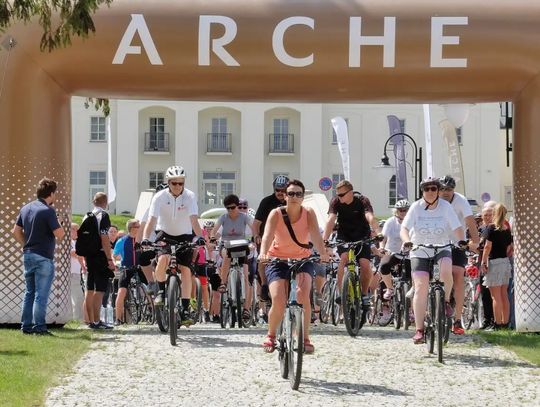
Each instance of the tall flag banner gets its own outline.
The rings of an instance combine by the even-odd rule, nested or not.
[[[389,126],[389,130],[392,144],[394,149],[396,185],[396,195],[398,199],[408,198],[408,189],[406,167],[405,144],[405,140],[404,136],[399,136],[391,137],[395,134],[402,133],[404,129],[401,126],[399,118],[393,115],[388,115],[387,118]]]
[[[111,125],[111,121],[110,116],[106,116],[106,131],[108,147],[108,155],[107,178],[107,185],[108,189],[107,193],[108,197],[108,203],[115,201],[116,195],[116,191],[113,177],[112,158],[112,148]]]
[[[341,117],[333,117],[331,121],[334,131],[336,134],[338,150],[339,150],[341,156],[344,176],[345,180],[350,180],[350,168],[349,145],[348,130],[346,121]]]
[[[423,107],[424,117],[425,139],[426,163],[426,177],[433,177],[432,145],[431,138],[431,128],[430,109],[429,104],[424,104]]]
[[[449,174],[455,179],[456,183],[455,191],[465,195],[465,189],[462,158],[460,148],[457,137],[456,129],[452,123],[446,119],[439,123],[442,130],[443,139],[446,145],[449,162]],[[447,174],[441,174],[442,177]]]

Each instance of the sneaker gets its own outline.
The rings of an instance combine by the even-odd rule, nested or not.
[[[414,296],[415,291],[414,286],[410,288],[407,292],[405,296],[406,296],[406,298],[412,299]]]
[[[451,318],[453,316],[454,312],[454,311],[450,303],[449,302],[445,302],[445,314],[447,318]]]
[[[415,334],[412,339],[413,339],[414,344],[420,344],[425,342],[424,333],[424,331],[423,330],[419,330],[417,329]]]
[[[113,329],[113,327],[108,325],[101,321],[100,321],[96,323],[92,323],[88,326],[92,329],[97,330],[106,330]]]
[[[155,299],[154,300],[154,305],[157,306],[163,306],[164,302],[164,292],[163,290],[159,290],[156,295]]]
[[[210,316],[209,311],[204,311],[203,318],[204,323],[208,323],[210,320]]]
[[[54,335],[51,331],[47,330],[43,330],[45,331],[34,331],[33,334],[39,336],[54,336]]]
[[[181,325],[186,326],[188,326],[193,325],[193,321],[189,312],[185,310],[183,310],[181,316],[182,322],[181,320]]]
[[[462,326],[461,321],[462,320],[456,320],[453,325],[452,329],[452,333],[456,335],[463,335],[465,332]]]
[[[392,297],[394,293],[393,289],[385,289],[383,296],[383,299],[386,300],[390,300]]]
[[[363,310],[367,310],[370,308],[371,304],[371,297],[368,295],[364,295],[366,296],[362,296],[362,306]]]

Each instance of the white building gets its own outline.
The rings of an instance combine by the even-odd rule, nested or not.
[[[402,128],[423,150],[423,174],[426,175],[426,159],[424,117],[421,105],[395,105],[189,102],[111,100],[111,125],[112,171],[117,193],[117,201],[110,206],[113,211],[134,213],[140,192],[156,186],[163,178],[164,169],[173,164],[182,165],[187,171],[186,186],[198,195],[200,212],[222,204],[223,197],[231,193],[248,198],[251,207],[256,207],[261,198],[271,193],[273,179],[278,173],[302,180],[308,189],[319,192],[319,179],[329,177],[336,183],[344,174],[330,119],[336,116],[343,116],[348,122],[350,149],[351,181],[356,189],[371,198],[377,215],[388,215],[396,198],[395,179],[391,171],[376,169],[380,164],[384,145],[390,134],[387,115],[396,115],[401,121]],[[499,103],[472,105],[468,119],[460,130],[460,145],[463,162],[466,196],[479,202],[487,197],[501,201],[512,209],[511,169],[506,167],[505,139],[501,129]],[[83,213],[90,208],[90,199],[96,191],[107,191],[107,134],[104,115],[92,107],[85,109],[83,98],[73,97],[72,102],[73,154],[73,213]],[[439,124],[445,117],[444,108],[438,105],[431,105],[431,125],[434,175],[443,176],[449,171],[449,156]],[[413,151],[407,153],[408,198],[414,200],[415,192]],[[390,160],[394,161],[392,145],[386,150]],[[330,199],[333,190],[325,192]]]

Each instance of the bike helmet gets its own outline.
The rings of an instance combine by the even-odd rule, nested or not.
[[[289,181],[289,179],[287,176],[283,175],[279,175],[274,179],[273,183],[273,187],[278,189],[282,189],[286,188]]]
[[[215,224],[214,220],[208,219],[204,221],[203,226],[205,228],[212,228],[216,225]]]
[[[405,199],[400,199],[402,200],[399,200],[395,203],[394,208],[397,209],[409,208],[410,206],[410,205],[409,201]]]
[[[253,208],[249,208],[247,214],[248,212],[248,215],[254,218],[256,214],[255,210]]]
[[[439,189],[441,186],[441,184],[439,178],[429,177],[424,179],[420,182],[420,189],[422,189],[426,186],[434,185],[438,187]]]
[[[165,175],[165,180],[167,181],[171,179],[178,178],[185,178],[185,171],[183,167],[179,166],[171,166],[166,170]]]
[[[243,206],[247,207],[248,205],[248,200],[244,198],[240,198],[239,201],[239,206]]]
[[[456,181],[455,180],[452,176],[448,175],[445,176],[440,178],[441,189],[442,188],[454,189],[456,185]]]

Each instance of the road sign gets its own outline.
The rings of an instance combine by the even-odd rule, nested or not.
[[[319,186],[322,191],[327,191],[331,189],[332,187],[332,180],[328,177],[322,177],[319,181]]]

